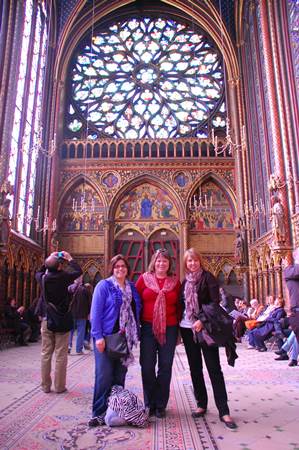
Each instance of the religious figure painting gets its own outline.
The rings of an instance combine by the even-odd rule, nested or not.
[[[113,172],[109,172],[109,173],[103,176],[102,182],[106,187],[110,189],[114,187],[118,182],[118,178],[117,177]]]
[[[211,230],[215,231],[228,230],[232,230],[234,226],[234,218],[232,209],[227,197],[221,188],[217,186],[214,182],[208,181],[199,187],[190,199],[189,206],[190,213],[189,222],[190,230],[194,231]]]
[[[178,213],[176,208],[169,196],[167,191],[147,183],[145,183],[133,189],[125,194],[118,207],[116,213],[116,218],[119,219],[151,220],[168,219],[178,218]]]
[[[61,207],[61,211],[63,211],[60,216],[61,217],[60,226],[61,231],[68,232],[82,232],[103,231],[103,220],[104,206],[98,194],[89,186],[85,185],[82,183],[71,191],[65,200]]]
[[[185,187],[188,182],[188,178],[183,172],[179,172],[174,178],[174,180],[178,186],[182,188]]]

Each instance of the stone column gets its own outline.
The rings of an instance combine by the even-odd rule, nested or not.
[[[180,222],[180,242],[181,246],[180,251],[180,276],[182,280],[185,274],[184,269],[183,256],[188,247],[188,224],[189,226],[188,220],[183,220],[181,221]]]
[[[104,220],[104,273],[104,277],[106,277],[108,273],[108,269],[110,258],[111,260],[113,249],[112,251],[113,235],[113,227],[114,221],[110,219],[106,219],[108,220]]]

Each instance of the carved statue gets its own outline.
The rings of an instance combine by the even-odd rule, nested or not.
[[[276,191],[282,187],[283,185],[283,184],[279,176],[279,175],[272,173],[270,176],[268,184],[268,188],[270,192]]]
[[[10,213],[9,208],[11,200],[6,198],[4,198],[0,205],[0,246],[6,246],[8,242],[10,231]]]
[[[271,200],[271,214],[270,218],[272,225],[272,231],[274,239],[276,243],[284,243],[285,241],[286,234],[285,223],[285,218],[284,209],[280,199],[277,195],[272,195]]]
[[[235,259],[236,263],[240,265],[244,264],[245,260],[245,246],[243,237],[241,233],[239,231],[236,235],[235,244]]]

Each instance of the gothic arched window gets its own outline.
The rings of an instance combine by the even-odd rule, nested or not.
[[[8,180],[14,188],[14,195],[13,214],[16,219],[15,227],[19,231],[29,236],[33,213],[35,183],[36,163],[41,135],[41,114],[42,92],[46,54],[46,44],[48,32],[47,27],[47,13],[45,1],[38,2],[31,0],[27,0],[25,4],[23,28],[20,43],[19,76],[17,81],[12,131],[11,136]]]
[[[182,136],[191,136],[206,137],[210,127],[224,128],[225,124],[224,83],[222,58],[215,45],[200,31],[195,31],[194,27],[176,20],[146,17],[128,19],[115,23],[106,29],[97,31],[76,50],[71,68],[71,89],[67,113],[66,136],[73,138],[85,138],[94,139],[102,137],[134,139],[147,138],[172,138]]]

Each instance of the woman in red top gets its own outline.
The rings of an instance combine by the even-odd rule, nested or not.
[[[180,282],[172,275],[171,268],[171,258],[167,250],[159,249],[153,255],[147,271],[137,279],[136,288],[140,295],[142,302],[140,358],[145,406],[150,408],[150,414],[160,418],[166,417],[165,410],[168,402],[170,386],[172,367],[178,332],[178,324],[180,316],[179,294],[180,288]],[[158,357],[158,369],[156,373],[157,355]]]

